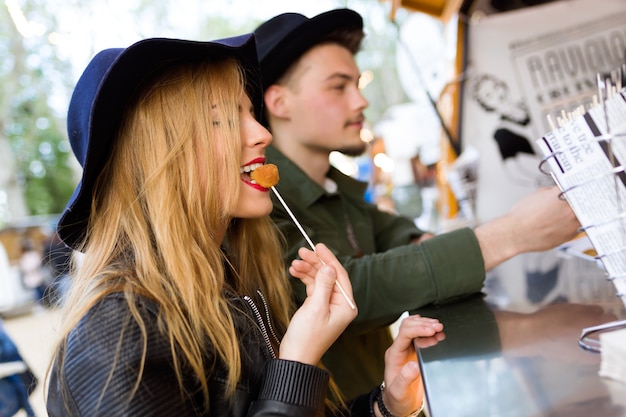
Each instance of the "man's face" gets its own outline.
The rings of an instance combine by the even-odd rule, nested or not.
[[[337,151],[354,156],[362,154],[366,148],[366,144],[359,138],[364,121],[363,111],[369,105],[358,88],[360,72],[350,51],[336,44],[323,44],[313,48],[301,57],[296,66],[288,83],[289,88],[287,93],[290,112],[291,124],[295,133],[293,139],[300,141],[303,146],[320,150],[326,152]]]

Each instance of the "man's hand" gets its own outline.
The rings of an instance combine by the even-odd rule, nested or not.
[[[551,249],[574,238],[579,232],[580,224],[568,203],[560,198],[560,190],[555,186],[539,189],[524,198],[502,216],[479,226],[474,230],[482,252],[486,271],[490,270],[505,261],[521,253],[542,251]]]

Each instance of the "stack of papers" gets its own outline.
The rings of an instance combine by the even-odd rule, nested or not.
[[[615,285],[617,293],[626,304],[626,88],[602,103],[573,118],[537,140],[537,144],[544,154],[549,170],[545,166],[541,169],[550,173],[582,225],[582,229],[593,246],[593,253]]]
[[[601,363],[599,372],[600,376],[609,378],[626,383],[626,328],[623,329],[606,332],[600,334],[601,352]]]

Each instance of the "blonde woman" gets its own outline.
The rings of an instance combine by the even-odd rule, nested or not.
[[[295,313],[282,261],[280,241],[268,216],[272,208],[268,190],[251,179],[250,172],[263,165],[271,134],[258,123],[262,102],[253,37],[246,35],[213,42],[198,42],[168,39],[147,39],[124,49],[107,49],[94,57],[77,83],[68,112],[68,132],[73,150],[83,168],[83,176],[59,223],[58,233],[66,244],[82,253],[65,303],[64,330],[51,369],[47,400],[49,416],[243,416],[248,415],[309,416],[333,413],[348,415],[380,415],[372,395],[332,405],[326,398],[329,375],[319,364],[322,355],[357,314],[337,289],[336,280],[352,298],[348,276],[332,253],[322,244],[314,252],[302,249],[302,259],[294,262],[293,273],[306,284],[309,297]],[[442,329],[438,322],[417,317],[401,333],[400,341],[391,349],[389,391],[395,384],[396,398],[388,406],[405,414],[418,406],[422,396],[414,386],[419,380],[411,339],[417,336],[432,336]]]

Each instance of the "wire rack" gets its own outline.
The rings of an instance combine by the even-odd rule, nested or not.
[[[581,232],[585,233],[595,250],[597,263],[606,273],[606,278],[614,283],[617,295],[626,304],[626,174],[625,170],[626,156],[626,66],[606,74],[597,74],[598,93],[588,109],[580,108],[568,113],[564,113],[557,119],[558,127],[549,120],[554,128],[536,142],[545,154],[539,168],[543,173],[552,177],[561,190],[561,197],[569,203],[581,224]],[[595,336],[601,332],[626,326],[626,319],[583,329],[579,341],[580,347],[600,353],[601,346]]]

